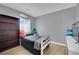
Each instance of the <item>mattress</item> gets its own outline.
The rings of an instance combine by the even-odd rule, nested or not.
[[[38,39],[40,39],[35,35],[31,35],[23,37],[26,39],[34,42]]]

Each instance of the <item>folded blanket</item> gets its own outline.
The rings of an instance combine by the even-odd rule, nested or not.
[[[35,40],[34,45],[34,49],[40,50],[41,48],[41,44],[45,43],[45,41],[50,41],[48,40],[50,36],[51,35],[46,35],[48,36],[42,37],[39,39]]]
[[[41,39],[39,39],[35,41],[34,44],[34,49],[40,50],[41,46]]]
[[[42,45],[41,41],[42,42],[45,40],[44,37],[40,37],[42,38],[35,40],[34,45],[34,49],[40,50],[41,48],[41,43]]]

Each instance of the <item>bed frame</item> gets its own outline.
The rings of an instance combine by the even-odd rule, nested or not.
[[[49,46],[49,45],[51,42],[50,38],[46,40],[45,41],[41,40],[41,55],[43,55],[43,52],[46,47]]]
[[[40,55],[40,53],[41,55],[40,50],[38,50],[34,49],[34,42],[26,39],[25,38],[21,38],[21,45],[30,52],[35,55]]]
[[[21,45],[25,48],[30,52],[35,55],[43,55],[43,52],[46,47],[50,45],[49,44],[51,43],[51,40],[44,40],[46,41],[41,40],[41,49],[39,50],[34,49],[34,42],[26,39],[25,38],[21,38]]]

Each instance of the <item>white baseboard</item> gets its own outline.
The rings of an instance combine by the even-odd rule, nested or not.
[[[56,42],[52,42],[52,43],[64,46],[68,46],[65,44]]]

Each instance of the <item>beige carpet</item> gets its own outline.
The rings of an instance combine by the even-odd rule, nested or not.
[[[51,45],[44,50],[44,55],[67,55],[67,47],[65,46],[63,46],[55,44],[49,44]],[[7,50],[1,53],[0,54],[1,55],[34,55],[27,50],[21,46],[17,46],[17,47]]]
[[[21,46],[16,46],[18,47],[15,47],[11,49],[5,51],[1,53],[0,54],[1,55],[32,55],[32,53],[31,53],[27,50]]]
[[[68,55],[68,51],[67,46],[64,46],[56,44],[49,44],[51,45],[44,50],[44,55]]]

